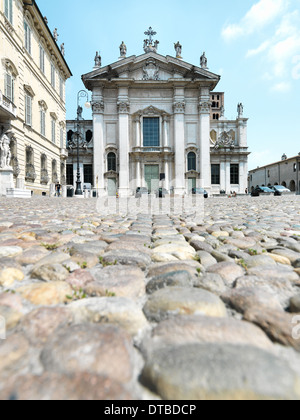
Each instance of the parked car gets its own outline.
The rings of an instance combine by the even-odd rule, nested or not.
[[[135,197],[137,198],[141,198],[144,195],[149,195],[149,190],[145,187],[139,187],[136,189],[136,193]]]
[[[274,195],[277,196],[282,196],[282,195],[291,193],[291,191],[287,188],[286,187],[277,185],[278,186],[275,186],[271,187],[274,192]]]
[[[166,195],[169,195],[169,192],[164,188],[160,188],[155,192],[156,198],[165,198]]]
[[[273,190],[268,187],[263,186],[259,186],[255,189],[261,194],[267,195],[271,195],[274,194],[274,190]]]
[[[202,188],[193,188],[191,191],[192,194],[195,195],[202,195],[205,197],[203,198],[208,198],[208,192]]]

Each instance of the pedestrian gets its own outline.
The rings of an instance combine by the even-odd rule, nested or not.
[[[248,188],[246,188],[245,193],[247,196],[248,194]]]
[[[61,186],[58,182],[57,187],[57,194],[59,198],[60,196],[60,194]]]

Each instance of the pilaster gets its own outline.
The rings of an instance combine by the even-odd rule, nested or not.
[[[94,153],[93,157],[94,175],[94,186],[97,190],[99,195],[101,196],[105,194],[104,177],[105,170],[104,155],[104,112],[105,108],[102,93],[102,89],[98,89],[96,93],[93,94],[92,106],[93,114],[94,138]]]
[[[210,191],[211,187],[211,171],[210,148],[210,117],[211,107],[210,96],[210,92],[209,88],[200,88],[199,112],[200,140],[200,181],[201,187],[206,189],[206,190]]]
[[[185,107],[185,103],[184,88],[175,88],[174,97],[173,109],[174,115],[174,132],[175,154],[175,194],[182,195],[185,191]]]
[[[119,173],[119,193],[120,197],[125,197],[129,195],[129,134],[129,119],[130,105],[128,93],[128,88],[120,87],[119,92],[118,100],[117,104],[119,116],[119,160],[120,164]]]

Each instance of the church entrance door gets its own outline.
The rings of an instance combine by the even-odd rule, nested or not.
[[[189,178],[188,181],[188,193],[189,193],[194,189],[197,187],[196,180],[196,178]]]
[[[108,196],[116,196],[117,191],[117,187],[116,180],[115,178],[108,178]]]
[[[148,191],[152,193],[156,191],[159,187],[159,165],[145,165],[145,181],[147,185]]]

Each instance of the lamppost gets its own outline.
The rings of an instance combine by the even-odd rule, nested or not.
[[[81,186],[80,168],[79,149],[80,129],[80,118],[82,115],[82,109],[80,106],[79,102],[81,98],[85,98],[88,100],[85,104],[85,108],[89,109],[91,107],[88,94],[85,90],[82,90],[78,92],[77,99],[77,174],[76,187],[75,196],[82,196],[83,194]]]

